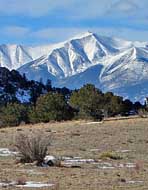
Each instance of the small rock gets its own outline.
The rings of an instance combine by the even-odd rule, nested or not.
[[[51,166],[60,166],[61,165],[61,161],[57,158],[53,156],[48,155],[48,157],[47,155],[44,159],[44,161],[43,165],[46,164],[44,165]]]
[[[81,168],[81,166],[79,165],[72,165],[71,168]]]
[[[46,132],[50,132],[49,133],[53,131],[51,129],[47,129]]]
[[[127,142],[132,144],[134,141],[131,139],[130,138]]]
[[[19,128],[15,129],[18,131],[23,131],[23,129]]]
[[[71,136],[80,136],[82,134],[78,133],[72,133]]]
[[[121,178],[120,181],[120,182],[125,183],[126,183],[126,179],[125,178]]]

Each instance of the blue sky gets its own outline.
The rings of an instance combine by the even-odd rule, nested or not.
[[[114,36],[130,40],[148,41],[148,0],[80,0],[0,0],[0,44],[5,43],[14,43],[30,45],[53,43],[62,41],[72,37],[78,34],[89,30],[90,31],[95,32],[102,35]]]

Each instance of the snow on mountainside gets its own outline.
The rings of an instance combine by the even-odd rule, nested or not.
[[[12,46],[4,45],[0,46],[0,65],[5,66],[10,69],[18,69],[22,73],[26,73],[26,76],[30,79],[40,80],[41,77],[45,83],[48,78],[52,79],[52,84],[61,87],[65,86],[71,88],[78,88],[87,83],[93,83],[104,91],[112,91],[120,95],[130,98],[135,101],[137,100],[141,100],[148,95],[148,43],[144,42],[131,42],[115,38],[100,36],[91,32],[87,32],[62,43],[50,45],[34,47]],[[131,90],[133,87],[133,93]]]
[[[0,45],[0,65],[1,67],[5,67],[9,69],[16,69],[23,65],[23,64],[28,62],[34,59],[32,57],[29,53],[28,50],[23,47],[24,46],[14,45]]]
[[[5,67],[9,69],[9,70],[16,69],[17,69],[23,65],[36,59],[42,56],[43,55],[48,54],[50,51],[54,46],[55,45],[48,45],[32,47],[28,47],[20,45],[8,45],[2,44],[4,45],[0,45],[0,67]]]
[[[90,33],[88,32],[81,36],[78,36],[63,43],[62,43],[55,48],[55,47],[46,55],[43,56],[36,60],[31,63],[27,64],[19,69],[19,71],[24,72],[28,72],[28,68],[34,68],[32,75],[36,74],[37,70],[41,70],[41,67],[43,67],[43,65],[46,65],[50,74],[58,78],[63,78],[72,76],[82,72],[91,67],[98,64],[103,64],[107,57],[111,57],[111,56],[119,53],[119,51],[123,50],[128,47],[131,47],[131,42],[128,42],[117,39],[113,39],[108,37],[97,36],[96,34]]]

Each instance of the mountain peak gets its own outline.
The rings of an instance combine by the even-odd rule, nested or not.
[[[148,95],[147,85],[148,77],[148,42],[134,42],[96,34],[90,31],[86,31],[66,41],[57,44],[33,47],[27,47],[18,45],[14,46],[8,45],[0,46],[0,66],[6,67],[10,69],[18,69],[21,73],[25,73],[28,79],[40,80],[41,77],[45,83],[48,78],[52,80],[53,85],[72,88],[78,88],[87,83],[92,83],[103,90],[108,91],[112,90],[114,92],[125,97],[129,97],[135,100],[140,100],[142,96]],[[141,85],[145,87],[145,91],[141,89]],[[138,95],[140,91],[142,95]],[[133,93],[133,87],[135,90]]]
[[[84,38],[89,36],[93,36],[94,34],[94,33],[90,31],[85,31],[87,32],[84,32],[75,36],[70,39],[71,40],[79,39]]]

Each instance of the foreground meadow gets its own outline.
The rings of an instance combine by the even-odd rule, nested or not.
[[[148,189],[148,119],[137,118],[133,119],[129,119],[123,120],[98,122],[78,121],[59,123],[52,123],[33,125],[29,125],[18,127],[0,129],[0,148],[9,148],[10,150],[14,150],[15,135],[24,132],[29,132],[33,130],[38,130],[50,134],[52,137],[51,147],[49,145],[48,154],[60,157],[67,157],[75,160],[75,162],[71,161],[72,165],[68,167],[38,167],[33,164],[21,164],[16,162],[15,156],[9,155],[0,155],[0,182],[24,180],[28,181],[32,181],[55,184],[51,187],[36,188],[22,187],[21,189],[29,189],[74,190],[144,190]],[[15,190],[20,188],[13,186],[4,187],[0,184],[0,189],[8,189]]]

